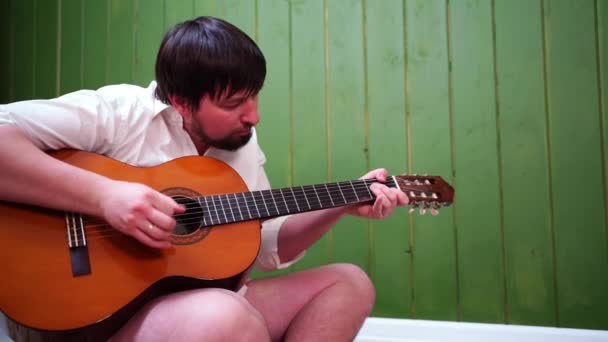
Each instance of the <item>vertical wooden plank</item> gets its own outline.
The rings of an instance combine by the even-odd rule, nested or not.
[[[457,229],[459,284],[461,319],[466,321],[503,322],[505,317],[503,252],[499,196],[499,172],[498,168],[495,88],[493,54],[491,1],[468,0],[450,2],[452,73],[452,89],[455,183],[459,195],[455,207],[455,217]]]
[[[555,239],[559,325],[564,326],[586,328],[606,328],[608,324],[606,309],[608,305],[608,275],[605,224],[601,145],[599,122],[598,76],[594,19],[594,0],[580,1],[553,0],[544,3],[545,14],[546,50],[551,161],[553,204],[553,219]]]
[[[290,92],[290,47],[289,8],[287,2],[280,0],[268,0],[262,2],[259,9],[260,17],[258,44],[265,56],[267,65],[267,73],[264,88],[259,95],[259,110],[261,118],[258,131],[259,139],[267,157],[266,171],[274,187],[280,187],[289,186],[291,182],[291,162],[290,157],[291,143],[290,139],[291,127]]]
[[[329,52],[329,139],[330,148],[329,155],[331,180],[336,181],[354,179],[365,173],[369,167],[367,158],[366,127],[364,108],[364,78],[362,10],[362,0],[350,0],[346,1],[327,1],[328,20]],[[361,218],[346,217],[333,228],[333,261],[354,263],[367,271],[369,266],[370,245],[368,239],[368,223]]]
[[[365,1],[366,34],[367,104],[369,123],[369,157],[371,169],[384,167],[392,174],[398,174],[407,172],[407,158],[405,110],[405,86],[403,6],[401,0],[381,1]],[[411,293],[410,279],[411,273],[411,253],[409,253],[409,226],[407,209],[402,209],[395,212],[392,217],[382,221],[372,221],[371,226],[372,259],[370,266],[370,272],[376,288],[376,302],[373,315],[388,317],[410,317]]]
[[[108,64],[108,68],[107,72],[108,78],[107,82],[111,84],[124,83],[132,83],[134,75],[134,7],[133,0],[112,0],[110,6],[109,29]]]
[[[555,312],[556,308],[555,297],[549,195],[547,176],[548,172],[545,115],[541,7],[540,3],[524,0],[496,0],[495,10],[496,60],[500,135],[504,222],[507,310],[509,323],[551,326],[556,325]]]
[[[194,16],[194,5],[193,0],[165,0],[164,10],[165,12],[165,26],[166,30],[168,30],[177,24],[190,19]]]
[[[34,57],[35,49],[35,22],[34,24],[35,13],[34,0],[25,0],[12,2],[11,15],[13,23],[14,45],[13,58],[12,81],[14,89],[14,96],[12,100],[15,101],[31,99],[34,95],[34,65],[35,61]]]
[[[283,187],[291,185],[291,115],[290,100],[291,96],[290,75],[290,37],[289,4],[281,0],[266,0],[260,3],[259,14],[259,29],[258,44],[266,57],[267,73],[264,87],[259,96],[259,111],[261,119],[257,131],[260,144],[267,158],[265,170],[273,187]],[[287,269],[273,272],[273,275],[286,273]]]
[[[135,38],[134,80],[135,84],[142,86],[147,87],[151,81],[155,79],[155,65],[157,53],[164,34],[164,24],[163,20],[164,12],[164,0],[135,0]]]
[[[83,86],[82,70],[83,38],[83,0],[61,0],[61,34],[60,77],[60,94],[64,94],[81,89]]]
[[[107,77],[106,72],[107,68],[108,34],[108,16],[110,3],[105,0],[88,0],[83,2],[84,10],[84,31],[83,62],[83,87],[89,89],[96,89],[107,84]]]
[[[257,40],[257,18],[258,12],[257,10],[258,0],[223,0],[225,9],[225,19],[249,35],[252,39]]]
[[[223,0],[194,0],[194,12],[195,16],[211,16],[219,18],[225,18],[225,13],[224,4]]]
[[[58,48],[57,44],[58,36],[58,0],[38,0],[36,3],[36,11],[34,19],[36,23],[35,44],[35,55],[34,98],[51,98],[58,95],[57,78],[57,58]]]
[[[446,3],[442,1],[431,1],[418,0],[406,2],[407,44],[407,91],[409,102],[409,132],[411,164],[409,168],[410,173],[440,175],[448,182],[452,182],[449,82],[446,7]],[[457,301],[458,291],[453,212],[451,208],[443,209],[439,216],[421,216],[417,213],[412,216],[413,232],[413,277],[415,317],[452,320],[457,318]]]
[[[293,128],[292,133],[293,185],[317,184],[327,182],[327,131],[325,107],[325,26],[323,1],[306,1],[304,2],[291,2],[291,55]],[[293,267],[296,271],[322,265],[328,263],[328,237],[324,236],[307,250],[305,257]]]
[[[4,53],[0,54],[0,103],[4,104],[11,102],[11,71],[12,69],[11,64],[12,60],[11,56],[14,50],[12,47],[11,27],[14,23],[11,19],[11,9],[13,1],[10,0],[0,1],[0,44],[8,49]]]

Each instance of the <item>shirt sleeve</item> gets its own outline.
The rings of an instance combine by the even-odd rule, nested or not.
[[[284,222],[289,216],[284,216],[267,220],[262,223],[261,238],[261,244],[260,251],[255,263],[255,267],[262,271],[270,271],[287,268],[303,258],[306,251],[302,251],[301,253],[291,260],[281,261],[278,252],[278,238],[279,232]],[[266,160],[263,151],[258,146],[258,160],[260,167],[260,171],[258,174],[257,185],[256,189],[259,190],[271,189],[270,184],[263,167]]]
[[[0,106],[0,125],[11,124],[20,128],[32,141],[36,146],[43,150],[55,150],[65,148],[71,148],[102,153],[116,145],[126,129],[120,123],[123,118],[117,109],[117,102],[112,96],[112,91],[119,92],[110,88],[102,89],[97,91],[89,90],[76,91],[54,99],[22,101]]]

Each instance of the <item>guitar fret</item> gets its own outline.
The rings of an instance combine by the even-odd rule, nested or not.
[[[359,202],[359,195],[358,197],[357,192],[354,186],[352,181],[349,182],[352,188],[356,198],[357,202]]]
[[[247,211],[249,215],[249,219],[252,219],[253,217],[249,208],[249,206],[246,199],[245,194],[246,193],[241,193],[241,194],[243,198],[243,202],[245,206],[247,209]]]
[[[283,199],[284,204],[285,202],[286,209],[288,214],[290,213],[288,204],[287,203],[284,195],[282,189],[279,189],[281,195]]]
[[[306,207],[307,201],[306,196],[304,192],[303,187],[295,187],[293,188],[292,188],[294,192],[296,200],[296,202],[301,209],[303,211],[307,211]]]
[[[241,217],[241,220],[244,220],[244,218],[238,202],[238,200],[236,196],[237,195],[233,193],[234,201],[235,199],[235,204]]]
[[[230,199],[229,194],[223,194],[224,198],[224,203],[227,208],[228,208],[227,213],[229,217],[229,222],[227,223],[234,222],[237,220],[236,215],[231,202]]]
[[[203,206],[203,203],[201,201],[201,197],[198,197],[198,200],[199,204],[203,210],[203,222],[205,226],[208,226],[209,225],[206,220],[207,219],[207,215],[205,214],[209,213],[209,217],[211,225],[213,225],[213,218],[209,207],[207,201],[207,197],[202,197],[205,203]]]
[[[290,189],[292,193],[292,195],[298,211],[299,212],[301,211],[295,194],[293,188],[293,187],[291,188]]]
[[[312,187],[315,194],[319,203],[320,208],[323,208],[323,205],[318,194],[317,189],[316,191],[316,186],[313,185]]]
[[[219,216],[219,212],[215,203],[215,196],[213,196],[210,198],[213,205],[215,214],[216,214],[217,222],[219,225],[221,222],[221,220]]]
[[[236,221],[236,217],[234,213],[229,199],[228,194],[225,194],[226,201],[226,205],[227,205],[230,211],[230,213],[232,216],[232,222]]]
[[[274,203],[274,207],[277,212],[277,214],[279,214],[278,207],[275,200],[273,193],[273,191],[272,190],[268,190],[265,192],[269,192],[271,196],[273,203]]]
[[[258,218],[259,218],[263,217],[262,216],[259,210],[259,208],[255,199],[253,192],[250,192],[250,194],[252,198],[253,201],[252,201],[255,206],[256,212],[257,210]]]
[[[308,200],[308,197],[305,190],[303,186],[300,187],[300,188],[303,194],[303,196],[307,204],[309,209],[313,209],[312,208]]]
[[[342,191],[340,184],[341,183],[336,183],[339,191],[343,199],[345,204],[348,203],[344,194]]]
[[[227,223],[228,221],[228,220],[225,209],[224,208],[221,198],[221,194],[220,196],[217,196],[219,202],[222,210],[223,215],[225,220],[224,223]]]
[[[269,213],[268,207],[266,203],[265,199],[262,193],[262,191],[258,191],[258,192],[260,195],[262,199],[262,201],[267,212],[267,216],[270,216],[270,211]]]
[[[324,185],[326,190],[328,194],[328,196],[331,202],[332,206],[335,206],[333,199],[328,187],[327,183],[325,184]]]
[[[374,198],[374,195],[372,193],[370,188],[371,184],[370,185],[370,186],[367,185],[367,181],[364,181],[365,188],[372,199]]]

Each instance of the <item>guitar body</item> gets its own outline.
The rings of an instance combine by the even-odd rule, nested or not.
[[[52,332],[68,332],[77,329],[103,329],[106,323],[112,325],[123,323],[151,299],[170,292],[205,287],[220,287],[235,290],[239,287],[256,257],[260,247],[260,222],[255,220],[198,229],[180,240],[169,249],[160,250],[147,247],[134,239],[109,228],[101,230],[99,224],[85,225],[86,249],[90,266],[89,274],[75,275],[69,249],[65,213],[36,207],[0,202],[0,256],[3,272],[0,284],[0,308],[10,319],[25,327]],[[53,154],[57,158],[74,165],[114,179],[142,183],[172,196],[204,195],[248,191],[246,185],[234,170],[222,162],[207,157],[183,157],[155,167],[138,168],[98,155],[80,151],[64,150]]]

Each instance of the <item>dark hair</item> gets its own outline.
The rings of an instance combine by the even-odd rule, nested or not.
[[[244,91],[249,95],[257,94],[262,88],[266,74],[266,64],[264,56],[253,40],[242,31],[233,25],[223,20],[211,17],[199,17],[177,25],[167,32],[163,39],[157,55],[155,70],[156,74],[157,87],[155,93],[156,97],[166,104],[170,104],[169,95],[179,96],[185,100],[192,110],[197,110],[201,98],[206,95],[216,98],[222,95],[231,96],[238,92]]]

